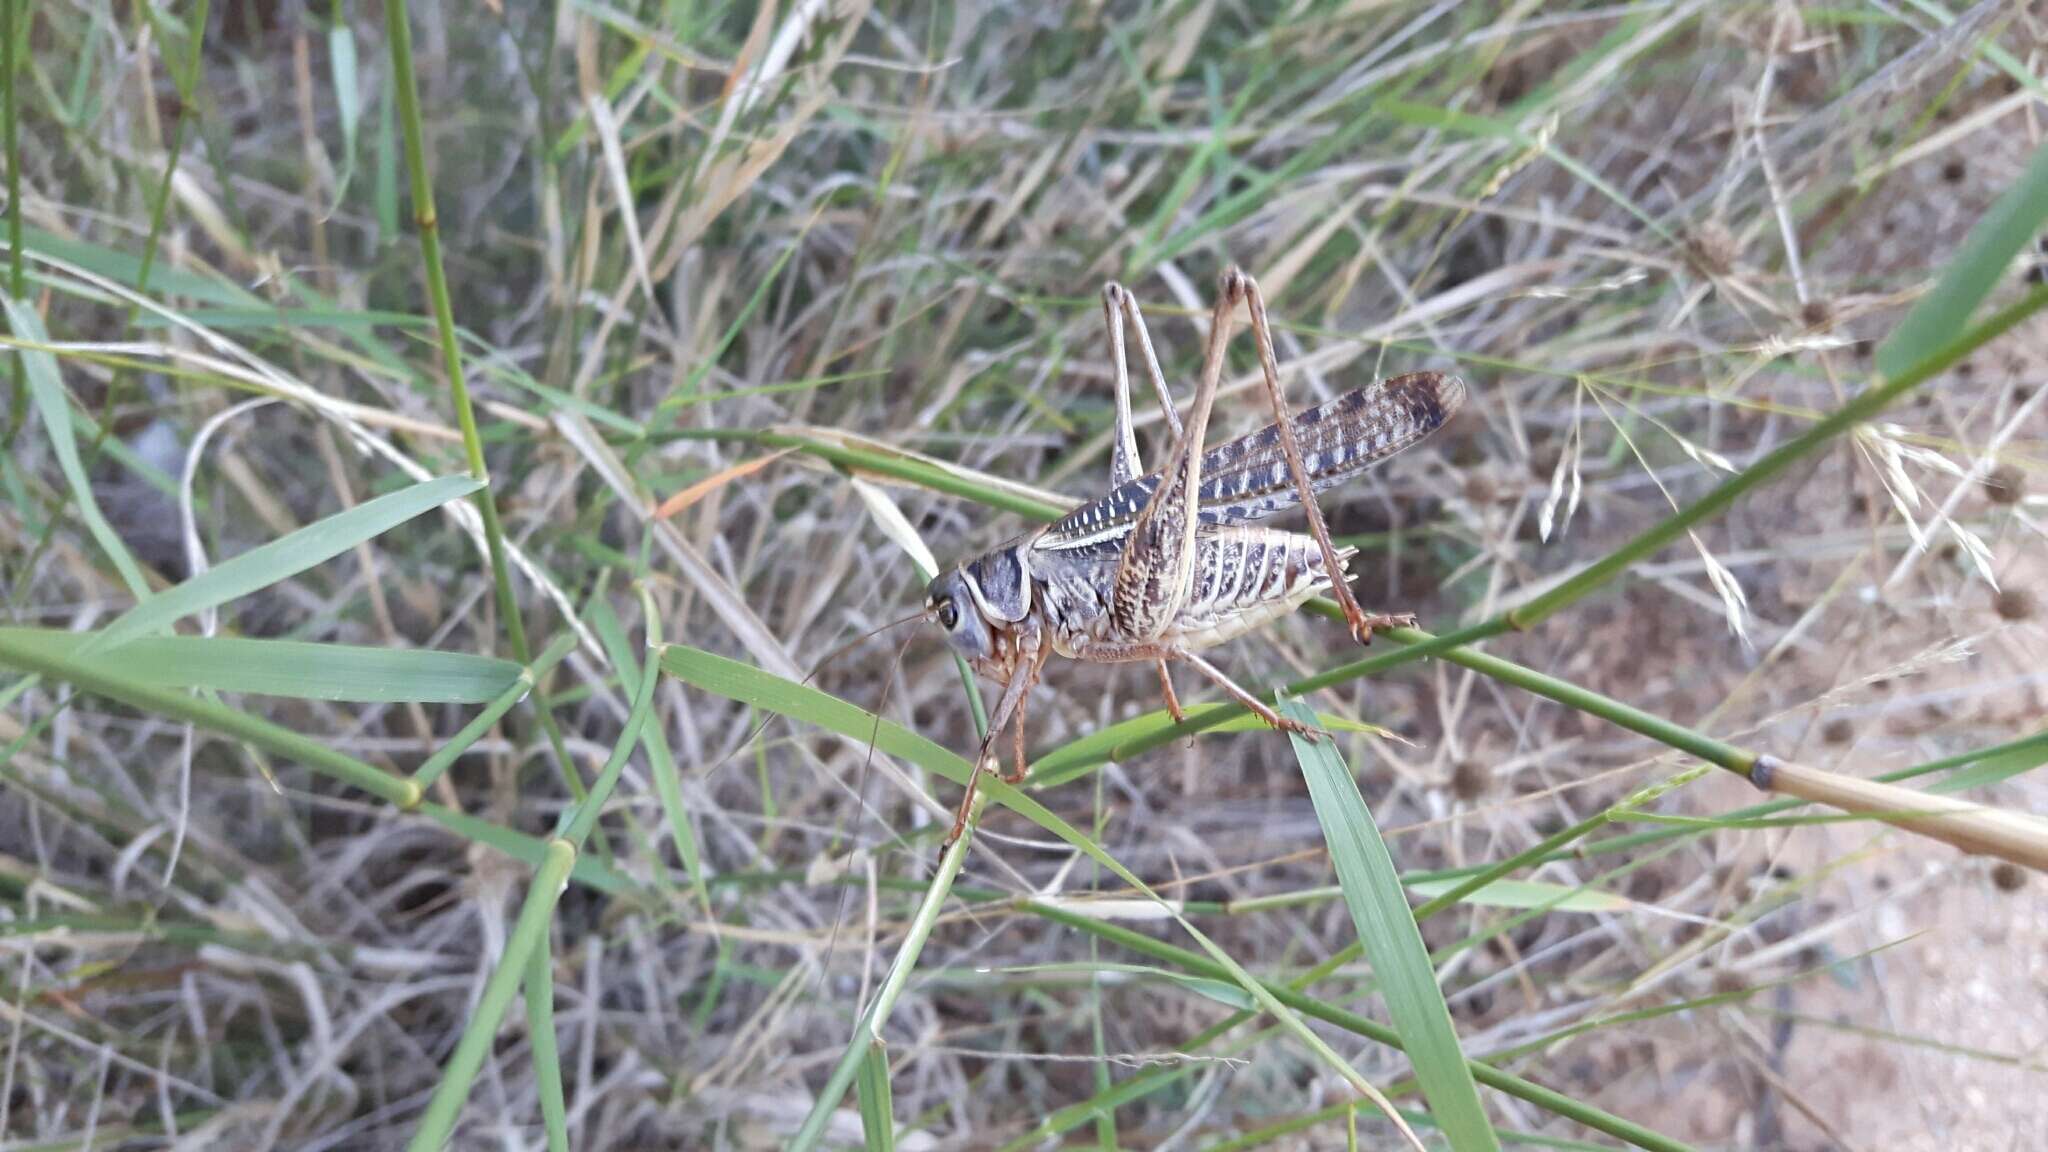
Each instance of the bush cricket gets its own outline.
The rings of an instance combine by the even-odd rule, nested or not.
[[[1168,709],[1177,721],[1185,719],[1169,675],[1171,663],[1187,663],[1275,729],[1315,734],[1278,714],[1199,653],[1279,618],[1325,590],[1335,595],[1355,640],[1368,644],[1373,629],[1413,623],[1413,617],[1366,614],[1347,585],[1346,563],[1355,550],[1334,548],[1314,496],[1412,445],[1445,423],[1463,403],[1466,388],[1458,377],[1423,371],[1368,385],[1291,416],[1284,400],[1263,300],[1254,280],[1234,267],[1222,276],[1193,407],[1184,423],[1179,419],[1136,299],[1114,281],[1104,287],[1103,306],[1114,370],[1115,420],[1109,491],[1053,524],[1023,534],[938,575],[927,587],[926,610],[978,674],[1004,685],[946,846],[962,835],[981,771],[994,771],[988,750],[1007,726],[1013,735],[1014,768],[1003,780],[1019,784],[1028,772],[1024,743],[1027,698],[1051,653],[1088,662],[1154,662]],[[1245,304],[1274,423],[1216,447],[1204,442],[1238,304]],[[1164,468],[1142,475],[1134,432],[1125,348],[1127,323],[1135,331],[1145,370],[1173,435]],[[1306,534],[1256,526],[1251,523],[1299,504],[1307,516]]]

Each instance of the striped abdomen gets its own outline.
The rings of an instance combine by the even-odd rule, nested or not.
[[[1204,648],[1241,635],[1289,613],[1332,584],[1320,548],[1312,536],[1259,527],[1228,527],[1204,532],[1198,544],[1193,583],[1188,598],[1162,638],[1191,650]],[[1340,567],[1356,550],[1348,548],[1338,551]]]

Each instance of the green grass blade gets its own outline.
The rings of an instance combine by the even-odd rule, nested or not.
[[[445,742],[414,771],[412,778],[424,790],[442,775],[458,758],[531,691],[532,687],[575,646],[576,638],[573,633],[562,633],[542,652],[530,669],[523,669],[512,684],[455,735]]]
[[[642,741],[649,759],[651,776],[680,861],[703,908],[709,916],[710,904],[694,830],[681,793],[680,774],[660,724],[649,724],[642,731]],[[599,638],[619,674],[622,688],[630,696],[637,696],[641,674],[616,615],[607,601],[594,599],[585,618]]]
[[[0,293],[0,306],[7,314],[10,330],[24,346],[17,351],[24,366],[29,393],[51,440],[52,447],[88,531],[138,600],[149,599],[149,586],[141,568],[103,516],[78,451],[70,409],[55,357],[40,347],[49,341],[35,309],[10,295]]]
[[[0,666],[38,674],[146,711],[235,737],[292,760],[406,809],[418,804],[421,795],[418,786],[277,724],[200,696],[140,683],[120,673],[113,662],[90,663],[0,636]]]
[[[709,692],[809,724],[867,744],[872,739],[876,751],[910,762],[955,784],[965,784],[972,768],[967,760],[924,737],[829,694],[744,663],[681,644],[671,644],[661,651],[661,669],[683,682]],[[1144,886],[1093,840],[1017,788],[986,774],[979,785],[980,794],[1014,811],[1052,835],[1087,854],[1140,890]]]
[[[1920,300],[1875,352],[1875,365],[1886,378],[1901,377],[1963,330],[1974,311],[2008,273],[2018,252],[2032,244],[2048,220],[2048,144],[2037,149],[2023,176],[1999,198],[1971,230],[1933,289]]]
[[[870,1042],[860,1065],[856,1081],[856,1091],[863,1127],[865,1152],[893,1152],[895,1147],[893,1126],[893,1105],[886,1049],[878,1038]]]
[[[2048,741],[2035,737],[2020,741],[2009,747],[1987,753],[1979,752],[1971,766],[1931,786],[1928,791],[1936,793],[1950,793],[1992,785],[2032,771],[2048,762]]]
[[[416,809],[418,814],[432,820],[456,836],[483,845],[536,869],[544,861],[549,840],[519,832],[466,813],[430,802],[421,802]],[[644,902],[646,896],[638,884],[595,857],[579,854],[570,876],[575,882],[607,896],[635,902]]]
[[[1256,1009],[1256,1002],[1241,988],[1234,983],[1189,975],[1153,966],[1095,961],[1007,966],[996,971],[1006,974],[1066,973],[1094,975],[1110,973],[1138,976],[1166,981],[1212,1001],[1240,1011]]]
[[[1425,946],[1390,856],[1348,766],[1332,741],[1289,734],[1355,924],[1433,1116],[1456,1152],[1498,1150],[1499,1142],[1478,1099],[1474,1079],[1463,1054]],[[1313,725],[1314,711],[1292,698],[1282,705],[1283,715]]]
[[[1203,733],[1225,733],[1270,730],[1266,722],[1233,702],[1190,703],[1183,710],[1187,722],[1178,722],[1163,708],[1098,728],[1032,759],[1031,783],[1034,790],[1051,789],[1085,774],[1105,762],[1119,762],[1180,737]],[[1377,733],[1384,731],[1334,714],[1317,714],[1317,724],[1326,730]]]
[[[569,1152],[562,1073],[553,1012],[553,974],[548,934],[543,932],[530,954],[524,980],[531,1054],[534,1065],[543,1121],[549,1152]]]
[[[548,843],[542,863],[530,885],[502,957],[489,979],[408,1147],[408,1152],[436,1152],[445,1146],[456,1125],[468,1093],[526,971],[528,959],[549,929],[553,910],[578,855],[574,846],[558,837]]]
[[[399,163],[400,151],[397,136],[395,109],[391,100],[378,100],[379,115],[372,189],[372,207],[380,234],[386,236],[398,235],[400,227]]]
[[[336,178],[331,212],[344,203],[356,166],[358,151],[358,135],[361,107],[357,52],[352,32],[346,21],[342,5],[337,1],[333,6],[333,20],[328,29],[328,44],[335,110],[342,130],[343,140],[341,169]]]
[[[472,746],[480,739],[531,690],[532,681],[523,675],[453,736],[443,743],[413,771],[412,778],[423,790],[431,786]]]
[[[1633,903],[1618,894],[1537,881],[1497,879],[1472,892],[1459,894],[1454,902],[1474,906],[1597,913],[1627,912]],[[1344,896],[1341,885],[1306,889],[1231,901],[1227,910],[1234,915],[1319,903]],[[1402,878],[1410,894],[1435,900],[1459,887],[1459,879],[1446,877]]]
[[[490,700],[514,686],[522,670],[516,663],[472,654],[232,637],[159,636],[135,639],[115,653],[102,652],[95,633],[0,627],[8,641],[92,666],[101,666],[137,683],[163,688],[201,689],[294,698],[360,702],[478,703]]]
[[[657,683],[661,652],[658,615],[648,602],[645,616],[648,645],[644,664],[625,726],[608,759],[584,798],[562,813],[558,833],[580,850],[593,829],[647,724]],[[643,590],[643,604],[648,598]]]
[[[24,240],[27,250],[74,266],[92,274],[132,289],[144,288],[142,260],[139,255],[28,226]],[[151,268],[147,284],[164,297],[181,297],[201,305],[261,309],[268,303],[234,283],[181,266]],[[59,289],[107,301],[104,294],[69,281],[59,283]]]
[[[303,572],[440,505],[478,490],[483,484],[469,476],[450,476],[428,481],[363,503],[236,556],[156,596],[124,614],[99,633],[94,649],[106,649],[132,638],[167,628],[179,618],[221,605]]]

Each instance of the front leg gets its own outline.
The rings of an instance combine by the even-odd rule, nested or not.
[[[1214,310],[1205,360],[1192,411],[1170,454],[1160,482],[1131,526],[1114,574],[1108,608],[1110,625],[1121,638],[1131,641],[1151,641],[1159,636],[1185,603],[1192,582],[1199,522],[1198,497],[1207,427],[1222,373],[1231,320],[1242,291],[1242,276],[1234,271],[1224,277],[1221,296]]]
[[[1029,662],[1023,691],[1018,695],[1012,725],[1014,770],[1002,778],[1005,783],[1013,786],[1021,784],[1027,777],[1029,769],[1025,748],[1026,742],[1026,721],[1029,693],[1036,684],[1044,664],[1050,653],[1050,645],[1040,647],[1037,656]]]
[[[939,849],[942,856],[964,833],[982,774],[996,771],[990,757],[994,743],[1004,730],[1015,722],[1017,729],[1015,749],[1018,758],[1020,779],[1023,766],[1023,702],[1050,652],[1035,625],[1035,616],[1025,621],[1030,630],[1016,637],[1017,650],[1012,662],[1010,675],[979,748],[952,827]]]

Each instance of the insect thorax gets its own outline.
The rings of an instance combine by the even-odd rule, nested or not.
[[[963,569],[984,616],[994,622],[1014,623],[1025,619],[1032,607],[1031,575],[1023,556],[1029,538],[1020,538],[998,547],[967,563]]]

